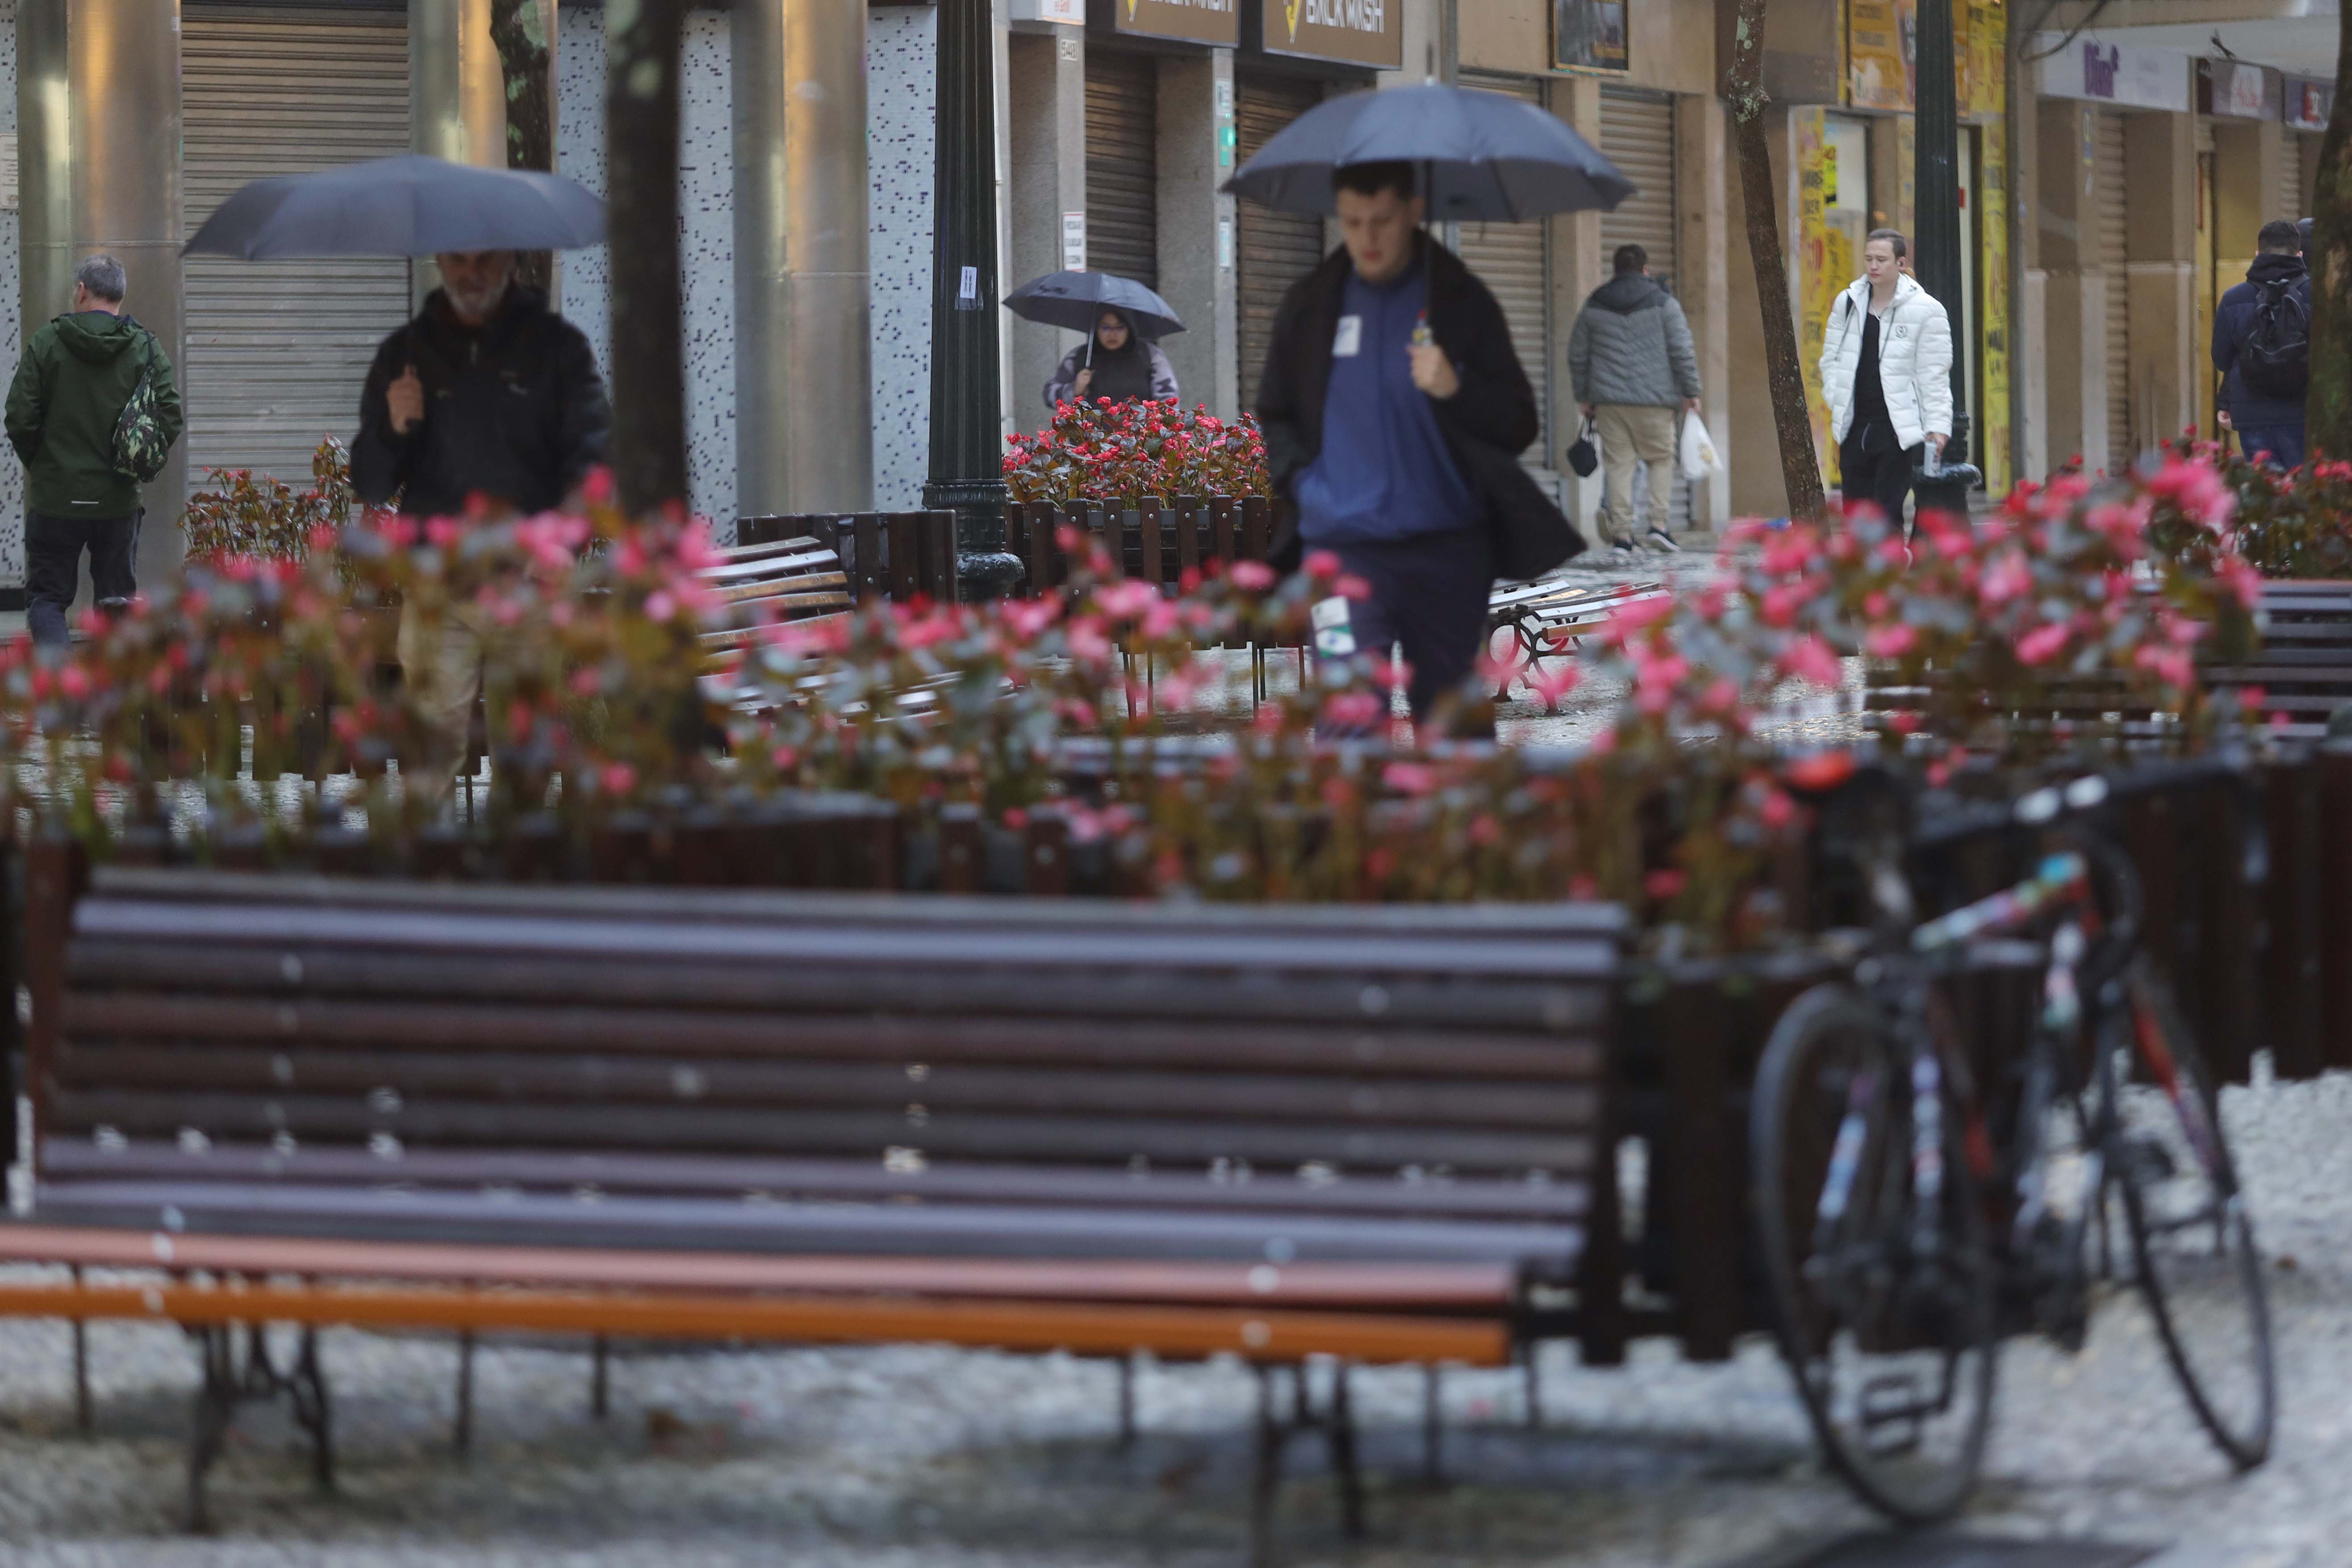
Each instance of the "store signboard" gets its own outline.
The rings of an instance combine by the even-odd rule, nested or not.
[[[2280,100],[2277,76],[2265,68],[2247,62],[2202,58],[2196,61],[2199,110],[2209,116],[2256,120],[2273,119],[2279,113]]]
[[[2331,117],[2336,89],[2333,82],[2316,79],[2292,77],[2284,79],[2283,95],[2283,120],[2290,129],[2316,132],[2326,132]]]
[[[1123,36],[1171,39],[1232,47],[1239,44],[1239,0],[1110,0],[1113,31]]]
[[[1407,0],[1264,0],[1262,47],[1266,53],[1385,69],[1402,68],[1403,13]]]
[[[1552,0],[1554,66],[1559,68],[1624,71],[1630,68],[1626,0]]]
[[[1010,0],[1008,16],[1011,21],[1045,23],[1083,26],[1086,20],[1084,0]]]
[[[2109,103],[2118,106],[2186,112],[2192,108],[2190,60],[2184,55],[2083,36],[2065,45],[2061,35],[2040,35],[2035,41],[2035,51],[2053,50],[2040,62],[2041,91],[2044,96]]]

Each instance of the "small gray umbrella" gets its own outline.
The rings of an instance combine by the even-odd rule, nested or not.
[[[1328,215],[1336,210],[1331,179],[1335,169],[1363,163],[1403,162],[1419,167],[1432,220],[1519,221],[1568,211],[1612,209],[1636,188],[1612,163],[1560,120],[1530,104],[1483,91],[1438,83],[1353,93],[1326,100],[1273,137],[1228,183],[1225,189],[1282,211]]]
[[[225,255],[249,260],[348,256],[416,257],[446,252],[569,249],[600,243],[605,236],[602,200],[571,179],[541,172],[484,168],[411,154],[248,183],[224,201],[184,247],[186,253]]]
[[[1183,323],[1163,298],[1139,281],[1118,275],[1091,271],[1057,271],[1023,284],[1004,298],[1004,305],[1021,319],[1092,333],[1103,309],[1116,310],[1127,317],[1137,335],[1150,341],[1185,331]]]

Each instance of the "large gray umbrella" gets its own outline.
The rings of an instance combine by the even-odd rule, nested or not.
[[[1419,167],[1432,220],[1518,221],[1562,212],[1612,209],[1636,188],[1613,164],[1562,121],[1533,105],[1488,92],[1440,83],[1351,93],[1319,104],[1272,138],[1224,188],[1279,210],[1328,215],[1335,210],[1332,177],[1335,169],[1356,164],[1402,161]]]
[[[1167,301],[1139,281],[1117,275],[1090,271],[1058,271],[1026,282],[1003,298],[1005,306],[1024,320],[1092,333],[1104,309],[1115,310],[1126,316],[1137,335],[1150,341],[1185,331],[1184,325]]]
[[[416,153],[248,183],[225,200],[185,247],[186,253],[225,255],[249,260],[346,256],[416,257],[446,252],[567,249],[593,245],[604,238],[604,204],[575,181],[546,173],[475,167]]]

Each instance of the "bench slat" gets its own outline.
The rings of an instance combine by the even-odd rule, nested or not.
[[[222,1042],[278,1047],[294,1040],[314,1047],[401,1043],[421,1049],[569,1053],[642,1051],[685,1056],[782,1057],[908,1063],[1097,1064],[1206,1072],[1442,1075],[1454,1079],[1591,1080],[1605,1066],[1597,1016],[1582,1016],[1554,1036],[1536,1040],[1467,1028],[1391,1027],[1369,1036],[1353,1019],[1342,1026],[1155,1024],[1086,1018],[904,1017],[890,1015],[748,1014],[658,1009],[300,997],[283,1000],[172,992],[80,992],[68,996],[63,1022],[68,1038]]]
[[[1503,1306],[1514,1298],[1518,1285],[1512,1269],[1492,1265],[1299,1264],[1279,1267],[1108,1260],[1090,1263],[839,1256],[782,1258],[739,1254],[326,1240],[285,1237],[154,1233],[0,1223],[0,1260],[140,1269],[157,1268],[348,1279],[491,1280],[528,1286],[680,1290],[901,1294],[1192,1304],[1249,1303],[1269,1307],[1342,1307],[1370,1300],[1391,1310]]]
[[[1511,1352],[1509,1333],[1499,1322],[1393,1316],[1024,1302],[912,1302],[891,1297],[845,1300],[410,1289],[264,1286],[232,1290],[169,1282],[152,1285],[0,1285],[0,1314],[210,1324],[270,1322],[429,1330],[464,1329],[719,1340],[757,1339],[795,1343],[941,1342],[1022,1351],[1123,1354],[1140,1349],[1178,1355],[1230,1352],[1272,1363],[1326,1353],[1369,1362],[1456,1361],[1477,1365],[1500,1365]]]
[[[1572,1226],[1301,1214],[1147,1212],[1114,1207],[967,1205],[725,1202],[607,1194],[588,1198],[521,1193],[491,1202],[433,1190],[327,1188],[128,1181],[44,1184],[34,1210],[42,1223],[126,1226],[151,1233],[183,1226],[189,1230],[393,1239],[558,1243],[576,1246],[946,1257],[1024,1256],[1048,1258],[1213,1259],[1240,1262],[1464,1262],[1543,1265],[1554,1275],[1567,1270],[1582,1250],[1582,1231]]]
[[[1309,1180],[1275,1170],[1256,1170],[1247,1181],[1216,1177],[1204,1170],[1089,1171],[1035,1164],[933,1163],[895,1168],[882,1162],[684,1154],[414,1148],[404,1152],[397,1173],[402,1181],[494,1198],[510,1188],[570,1193],[584,1186],[616,1192],[725,1197],[736,1201],[824,1194],[850,1199],[1132,1205],[1142,1207],[1580,1221],[1590,1211],[1590,1192],[1573,1171],[1556,1172],[1543,1184],[1460,1174],[1444,1182],[1349,1171]],[[102,1148],[80,1137],[60,1137],[45,1145],[42,1172],[58,1180],[171,1180],[380,1186],[388,1176],[385,1161],[363,1148],[310,1143],[285,1153],[273,1145],[218,1142],[198,1153],[157,1140]]]
[[[803,1062],[747,1062],[677,1054],[626,1056],[578,1052],[563,1058],[423,1051],[105,1046],[71,1034],[53,1060],[56,1080],[65,1086],[365,1096],[386,1089],[409,1097],[743,1107],[902,1108],[918,1100],[933,1117],[961,1111],[1024,1111],[1066,1115],[1250,1117],[1364,1125],[1476,1126],[1555,1130],[1591,1128],[1597,1113],[1597,1092],[1591,1085],[1503,1081],[1468,1085],[1386,1077],[1196,1074],[1132,1070],[1013,1068],[923,1064],[919,1082],[898,1066]]]
[[[1511,1027],[1568,1034],[1591,1027],[1609,1008],[1604,960],[1594,957],[1591,980],[1573,972],[1586,966],[1566,943],[1574,969],[1556,982],[1384,977],[1377,982],[1302,973],[1261,986],[1208,985],[1189,975],[1002,965],[943,974],[874,960],[815,965],[569,960],[528,953],[505,956],[463,952],[401,954],[314,949],[296,942],[281,949],[109,941],[76,942],[68,963],[75,985],[158,986],[176,990],[402,998],[428,995],[496,1003],[877,1013],[877,996],[887,996],[887,1013],[902,1016],[974,1016],[1290,1023],[1363,1022],[1390,1026]],[[301,978],[288,980],[289,957]]]
[[[913,1147],[936,1157],[1061,1160],[1123,1164],[1134,1159],[1204,1165],[1222,1159],[1294,1167],[1319,1162],[1381,1169],[1444,1163],[1464,1171],[1585,1171],[1591,1165],[1591,1138],[1570,1131],[1549,1133],[1204,1119],[924,1112],[657,1105],[606,1106],[538,1102],[528,1107],[529,1128],[540,1142],[573,1146],[883,1155],[893,1147]],[[58,1131],[88,1131],[100,1126],[169,1136],[191,1127],[212,1138],[267,1139],[276,1133],[363,1143],[379,1131],[422,1143],[503,1146],[518,1136],[514,1108],[480,1100],[415,1100],[387,1113],[360,1096],[271,1095],[265,1098],[208,1092],[58,1088],[49,1097],[50,1126]]]

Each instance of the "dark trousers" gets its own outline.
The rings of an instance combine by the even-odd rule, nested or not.
[[[2267,452],[2272,465],[2282,469],[2293,469],[2302,467],[2305,461],[2305,428],[2302,424],[2286,424],[2240,427],[2237,431],[2242,452],[2250,458]]]
[[[142,513],[113,519],[63,518],[30,511],[26,517],[27,627],[36,643],[60,645],[68,642],[68,614],[77,592],[79,561],[85,549],[89,552],[94,597],[100,602],[130,599],[136,592],[133,564]]]
[[[1914,470],[1924,454],[1924,447],[1900,447],[1890,425],[1874,419],[1866,427],[1853,428],[1840,448],[1842,495],[1848,507],[1868,502],[1899,530],[1903,527],[1905,501],[1910,491]]]
[[[1377,543],[1346,543],[1335,547],[1347,571],[1365,580],[1371,596],[1351,604],[1349,619],[1359,651],[1384,659],[1400,644],[1409,670],[1408,695],[1416,723],[1427,721],[1441,698],[1461,689],[1471,677],[1488,634],[1488,603],[1496,571],[1492,544],[1483,525]]]

